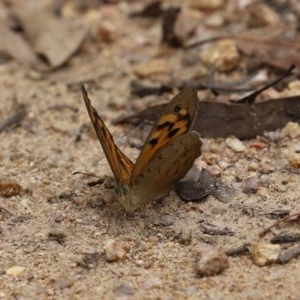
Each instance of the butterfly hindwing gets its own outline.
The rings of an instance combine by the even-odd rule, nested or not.
[[[147,198],[147,195],[152,194],[155,189],[155,195],[152,200],[155,200],[164,197],[169,193],[172,187],[176,182],[184,177],[184,176],[192,166],[195,160],[201,153],[201,143],[199,136],[196,132],[191,131],[170,141],[154,155],[151,161],[140,174],[135,177],[132,177],[132,184],[131,188],[134,190],[137,189],[140,194]]]
[[[85,104],[87,110],[99,141],[102,147],[108,161],[117,183],[128,181],[130,180],[133,168],[133,164],[125,155],[115,144],[112,136],[103,121],[94,108],[91,103],[84,86],[81,84],[82,93]]]
[[[196,91],[192,87],[188,87],[183,90],[170,101],[165,108],[160,117],[153,127],[135,164],[132,175],[133,177],[141,173],[146,167],[157,152],[167,143],[179,136],[183,135],[189,130],[196,115],[198,106],[198,99]]]

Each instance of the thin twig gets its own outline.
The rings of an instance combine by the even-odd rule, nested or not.
[[[284,222],[295,217],[299,217],[300,215],[300,211],[299,211],[295,213],[287,216],[275,222],[269,226],[259,233],[259,236],[262,237],[273,228],[275,227],[283,222]]]
[[[5,212],[11,216],[13,216],[15,215],[6,208],[2,206],[0,206],[0,211],[4,211]]]
[[[1,132],[14,125],[19,124],[20,124],[25,117],[26,115],[26,109],[24,104],[20,105],[18,109],[12,116],[8,117],[5,121],[0,124],[0,132]]]
[[[232,256],[244,254],[249,252],[250,243],[246,243],[241,246],[234,248],[229,249],[225,251],[225,254],[228,256]]]
[[[287,70],[285,70],[283,74],[276,79],[270,83],[266,85],[252,93],[238,100],[234,101],[234,103],[254,103],[256,97],[264,91],[268,89],[273,86],[274,86],[285,78],[291,75],[292,74],[292,70],[295,69],[295,65],[291,65]]]

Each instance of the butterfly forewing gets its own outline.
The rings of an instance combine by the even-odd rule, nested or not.
[[[176,138],[171,141],[156,153],[153,157],[151,161],[142,172],[142,173],[132,178],[132,188],[133,190],[137,189],[141,195],[145,195],[140,199],[154,198],[151,200],[155,200],[165,196],[169,193],[173,185],[178,181],[184,177],[184,176],[192,166],[195,160],[201,153],[201,143],[199,136],[196,132],[189,132],[184,135]]]
[[[105,154],[111,168],[117,183],[129,181],[132,174],[133,164],[123,153],[115,144],[112,136],[101,118],[91,104],[90,100],[84,87],[82,83],[81,85],[82,93],[86,108],[90,117],[92,123],[97,136],[99,140]]]
[[[161,116],[153,127],[135,164],[132,175],[134,177],[143,171],[157,152],[167,143],[175,138],[184,134],[189,130],[196,115],[198,106],[198,99],[196,91],[192,87],[187,87],[172,99],[167,105],[161,115]]]

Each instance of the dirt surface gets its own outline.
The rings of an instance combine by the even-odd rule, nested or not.
[[[224,182],[234,187],[236,194],[228,203],[223,203],[211,196],[203,201],[188,203],[183,201],[173,192],[161,202],[148,205],[131,216],[126,215],[114,195],[112,174],[98,141],[94,137],[82,98],[78,81],[85,81],[92,103],[106,122],[118,145],[134,161],[140,151],[130,144],[141,144],[150,127],[113,126],[109,123],[113,118],[137,108],[171,99],[172,93],[140,99],[130,94],[130,80],[138,78],[135,64],[142,64],[150,58],[166,62],[166,68],[151,77],[158,84],[179,74],[183,79],[196,74],[193,58],[199,53],[187,53],[180,49],[165,50],[160,46],[161,32],[161,21],[129,19],[130,4],[122,2],[117,5],[105,5],[94,12],[99,14],[96,24],[101,25],[100,17],[111,13],[114,26],[110,33],[112,41],[105,42],[100,30],[94,30],[77,53],[63,68],[47,73],[40,73],[9,59],[0,65],[0,123],[16,112],[18,104],[23,104],[28,112],[20,125],[8,128],[0,133],[0,183],[9,182],[21,184],[21,194],[8,198],[0,197],[0,207],[6,208],[0,210],[0,299],[299,299],[299,258],[282,265],[276,263],[262,267],[255,265],[249,254],[229,258],[229,267],[219,275],[201,278],[195,271],[199,243],[206,243],[225,250],[257,241],[268,241],[277,233],[299,233],[299,226],[288,221],[261,239],[258,233],[274,221],[267,214],[275,210],[288,210],[292,212],[299,210],[299,166],[291,158],[290,149],[299,148],[299,136],[281,131],[276,139],[260,138],[243,141],[244,149],[237,151],[224,139],[203,139],[203,157],[197,163],[204,162],[219,174]],[[115,262],[108,262],[103,247],[112,238],[126,256]],[[105,181],[101,184],[89,187],[88,182],[98,179],[72,174],[76,171],[94,173]],[[258,188],[251,194],[244,193],[243,189],[250,177],[258,177]],[[206,227],[228,230],[232,234],[214,235],[203,233]],[[240,72],[225,75],[232,79],[238,79]],[[282,251],[296,245],[281,245]],[[23,267],[18,271],[9,272],[14,266]],[[94,18],[83,15],[81,19],[89,20]],[[103,39],[95,42],[98,33]],[[197,72],[202,70],[200,64]],[[204,92],[200,91],[200,99]]]

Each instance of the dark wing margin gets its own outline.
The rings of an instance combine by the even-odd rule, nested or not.
[[[113,138],[108,129],[99,115],[93,106],[92,106],[86,90],[83,84],[80,82],[81,89],[86,108],[94,128],[96,134],[104,152],[113,173],[118,184],[125,181],[130,180],[132,172],[134,166],[130,159],[118,148],[114,142]]]

